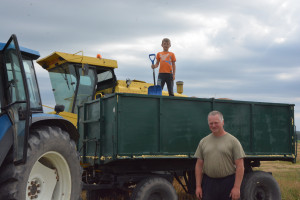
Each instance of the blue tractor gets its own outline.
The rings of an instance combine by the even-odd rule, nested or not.
[[[0,43],[0,152],[0,200],[27,200],[31,199],[40,200],[75,200],[80,199],[81,189],[81,173],[80,160],[76,145],[79,135],[73,124],[57,115],[44,114],[34,67],[33,62],[40,56],[38,52],[27,48],[19,47],[16,36],[12,35],[7,43]]]

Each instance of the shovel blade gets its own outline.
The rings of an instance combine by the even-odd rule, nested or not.
[[[148,95],[162,95],[162,89],[160,85],[155,85],[157,86],[152,86],[148,87]]]

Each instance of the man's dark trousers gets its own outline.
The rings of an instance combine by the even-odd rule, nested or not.
[[[203,173],[202,188],[202,192],[203,196],[202,200],[231,200],[230,193],[234,185],[235,178],[235,174],[222,178],[211,178],[204,174]]]

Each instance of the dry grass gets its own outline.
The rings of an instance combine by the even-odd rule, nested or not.
[[[261,162],[261,167],[254,169],[256,170],[260,170],[268,172],[272,172],[273,175],[279,184],[282,196],[282,200],[300,200],[300,157],[299,153],[300,151],[300,140],[298,143],[298,151],[297,160],[296,164],[280,161],[269,161]],[[177,192],[179,200],[196,200],[195,196],[193,195],[186,194],[185,192],[175,179],[174,183],[173,184]],[[107,198],[105,199],[100,199],[103,200],[115,200],[111,198]],[[122,199],[121,197],[118,197],[117,200]],[[82,199],[85,200],[85,198]]]

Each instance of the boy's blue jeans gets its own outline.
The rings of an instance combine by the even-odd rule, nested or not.
[[[169,96],[174,96],[173,87],[174,83],[173,78],[173,74],[171,73],[159,73],[158,78],[157,85],[160,85],[163,90],[165,83],[167,84],[168,92],[169,92]]]

